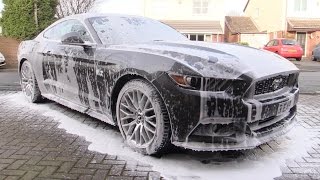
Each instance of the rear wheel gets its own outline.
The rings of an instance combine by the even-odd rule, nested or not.
[[[30,62],[26,61],[24,61],[21,67],[20,74],[20,79],[22,91],[29,102],[35,103],[40,102],[43,100],[41,93],[38,86],[37,81],[34,74],[32,67]]]
[[[127,144],[132,148],[141,153],[151,155],[160,155],[167,151],[170,145],[171,129],[168,114],[164,104],[157,90],[149,83],[143,80],[133,80],[124,85],[124,86],[120,92],[118,98],[116,108],[118,126]]]
[[[301,58],[296,58],[297,61],[301,61],[302,58],[300,57]]]

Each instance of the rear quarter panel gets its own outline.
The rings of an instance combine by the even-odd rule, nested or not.
[[[34,40],[30,40],[26,41],[22,41],[19,46],[17,54],[19,69],[20,72],[21,61],[24,60],[28,60],[32,65],[33,63],[34,50],[37,46],[38,42]]]

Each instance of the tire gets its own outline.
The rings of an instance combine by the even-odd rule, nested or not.
[[[296,58],[297,61],[301,61],[302,58],[300,57],[301,58]]]
[[[29,102],[36,103],[43,101],[39,87],[33,71],[31,63],[28,61],[24,61],[21,67],[20,74],[20,80],[22,91]]]
[[[169,150],[171,145],[170,139],[171,135],[171,130],[168,113],[162,100],[157,90],[150,84],[144,80],[136,79],[137,80],[132,80],[125,84],[119,94],[116,106],[117,122],[122,135],[126,143],[133,149],[143,154],[157,156],[161,155]]]
[[[318,58],[314,57],[313,56],[312,61],[317,61],[317,59]]]

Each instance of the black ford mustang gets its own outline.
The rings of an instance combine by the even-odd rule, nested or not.
[[[142,17],[104,14],[82,14],[62,19],[53,24],[41,33],[33,40],[22,42],[19,48],[18,57],[22,89],[29,101],[35,103],[47,98],[111,124],[117,125],[129,146],[144,154],[158,154],[168,150],[171,144],[190,149],[208,151],[245,149],[253,148],[278,136],[288,131],[294,125],[299,90],[297,82],[299,71],[291,62],[275,54],[261,50],[232,44],[216,43],[192,42],[173,29],[157,21]]]

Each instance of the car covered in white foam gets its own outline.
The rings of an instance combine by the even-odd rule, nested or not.
[[[119,127],[124,139],[130,147],[140,152],[151,155],[164,153],[173,145],[189,149],[205,151],[234,150],[253,148],[285,133],[294,125],[299,91],[298,80],[299,71],[295,65],[278,55],[267,51],[236,45],[221,43],[193,42],[172,28],[158,21],[143,17],[111,14],[82,14],[61,19],[49,27],[32,40],[21,42],[18,53],[19,67],[22,89],[30,102],[39,102],[45,97]]]

